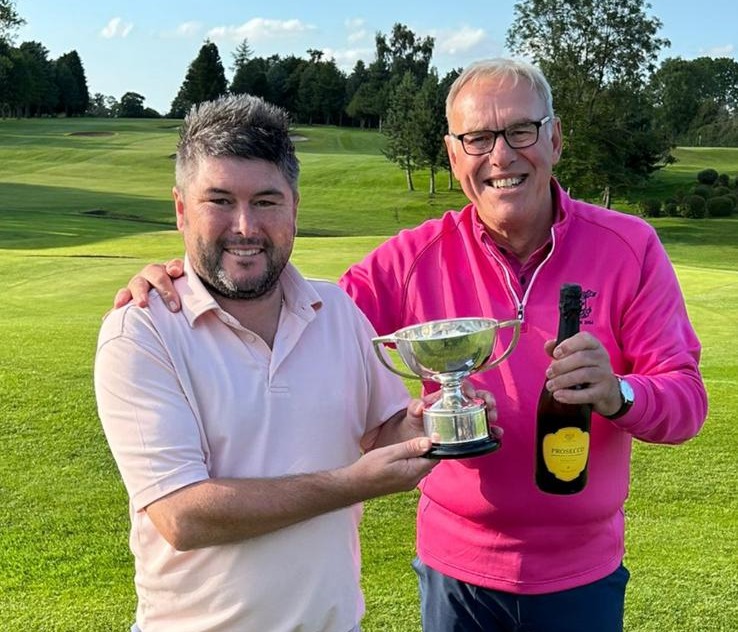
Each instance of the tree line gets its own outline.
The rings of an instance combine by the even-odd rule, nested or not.
[[[677,145],[738,145],[738,62],[731,58],[666,59],[657,66],[657,58],[671,43],[659,36],[661,20],[646,13],[650,6],[643,0],[524,0],[516,3],[505,43],[511,54],[530,59],[544,71],[552,86],[556,114],[562,119],[565,149],[556,171],[560,180],[581,195],[603,194],[606,203],[611,195],[643,185],[652,172],[672,160],[670,150]],[[357,61],[350,73],[343,72],[332,59],[325,59],[322,51],[309,49],[305,58],[292,55],[257,57],[246,39],[234,51],[229,82],[216,44],[206,40],[190,65],[166,116],[180,119],[193,104],[229,93],[258,95],[290,111],[296,124],[322,124],[380,129],[386,136],[385,155],[405,171],[408,189],[414,189],[413,174],[419,168],[430,170],[432,192],[438,171],[449,170],[444,146],[446,93],[461,69],[455,69],[441,77],[431,64],[435,43],[433,37],[419,37],[405,25],[397,23],[388,34],[376,33],[373,61]],[[82,64],[75,50],[53,61],[40,43],[26,42],[14,48],[10,36],[22,20],[14,10],[13,0],[0,0],[0,108],[20,117],[53,114],[135,117],[160,115],[145,106],[145,96],[127,91],[120,100],[97,93],[89,98]],[[454,185],[449,171],[448,186]]]
[[[22,43],[18,48],[10,46],[8,42],[0,38],[0,117],[23,117],[57,115],[82,116],[87,112],[90,100],[82,62],[77,52],[73,50],[54,60],[49,59],[47,50],[41,43],[32,41]]]
[[[275,55],[266,58],[254,56],[248,40],[244,39],[233,54],[233,77],[229,85],[226,79],[224,67],[216,44],[206,41],[189,67],[179,91],[172,103],[168,117],[180,118],[193,104],[227,93],[256,95],[289,110],[298,124],[350,125],[379,128],[386,117],[391,93],[407,71],[420,83],[428,75],[434,46],[433,37],[420,38],[405,25],[395,24],[390,35],[376,33],[374,60],[368,65],[360,59],[348,75],[339,68],[333,59],[325,60],[322,50],[308,49],[307,58]]]

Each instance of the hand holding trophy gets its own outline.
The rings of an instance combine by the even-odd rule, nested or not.
[[[384,365],[393,372],[408,379],[433,380],[441,385],[441,398],[422,412],[425,432],[432,440],[433,446],[426,456],[439,459],[472,457],[492,452],[500,446],[499,440],[490,434],[484,402],[480,399],[467,397],[461,390],[462,381],[469,376],[492,368],[507,358],[516,346],[520,331],[520,320],[499,321],[487,318],[457,318],[425,322],[400,329],[393,334],[374,338],[375,351]],[[513,326],[513,336],[503,353],[493,359],[498,330]],[[400,370],[390,363],[380,347],[385,344],[394,344],[401,359],[410,372]]]

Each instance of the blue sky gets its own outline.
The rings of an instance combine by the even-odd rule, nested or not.
[[[129,90],[146,96],[146,105],[165,113],[176,95],[188,67],[207,37],[217,44],[229,80],[233,50],[246,36],[256,56],[291,55],[306,57],[306,49],[320,49],[348,73],[359,58],[369,62],[373,59],[375,32],[389,34],[395,22],[403,23],[420,36],[432,35],[436,41],[432,63],[441,74],[480,58],[509,54],[503,43],[512,20],[514,0],[453,0],[449,3],[424,0],[371,0],[367,2],[280,0],[254,2],[250,0],[100,0],[96,2],[69,3],[57,0],[16,0],[16,10],[28,23],[17,32],[16,43],[29,40],[40,41],[49,51],[51,59],[75,49],[82,59],[91,95],[98,92],[118,98]],[[664,23],[659,35],[672,41],[664,55],[692,59],[703,55],[738,58],[738,32],[734,0],[708,0],[698,3],[669,0],[652,0],[650,12]]]

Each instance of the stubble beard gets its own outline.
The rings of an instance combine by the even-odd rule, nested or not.
[[[284,248],[275,248],[273,244],[265,240],[248,240],[237,244],[229,244],[229,247],[247,248],[256,246],[262,248],[267,259],[266,269],[261,275],[238,282],[225,270],[221,262],[224,250],[223,244],[219,243],[209,245],[198,239],[198,247],[199,259],[196,266],[197,273],[204,285],[213,293],[231,300],[254,300],[269,295],[276,287],[282,272],[288,261],[291,254],[291,245]]]

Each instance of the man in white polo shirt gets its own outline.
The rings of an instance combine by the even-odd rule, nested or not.
[[[379,364],[370,341],[374,331],[348,296],[333,283],[305,280],[289,262],[296,230],[298,163],[288,133],[288,114],[256,98],[240,95],[202,104],[186,117],[177,150],[174,196],[178,228],[184,236],[187,274],[176,281],[184,309],[172,314],[155,293],[147,310],[131,304],[108,315],[101,329],[95,367],[95,385],[101,421],[130,497],[131,537],[138,604],[134,629],[149,632],[171,631],[346,632],[357,629],[365,607],[359,585],[358,526],[362,500],[413,488],[435,463],[423,457],[431,441],[422,435],[419,401],[411,402],[400,380]]]

